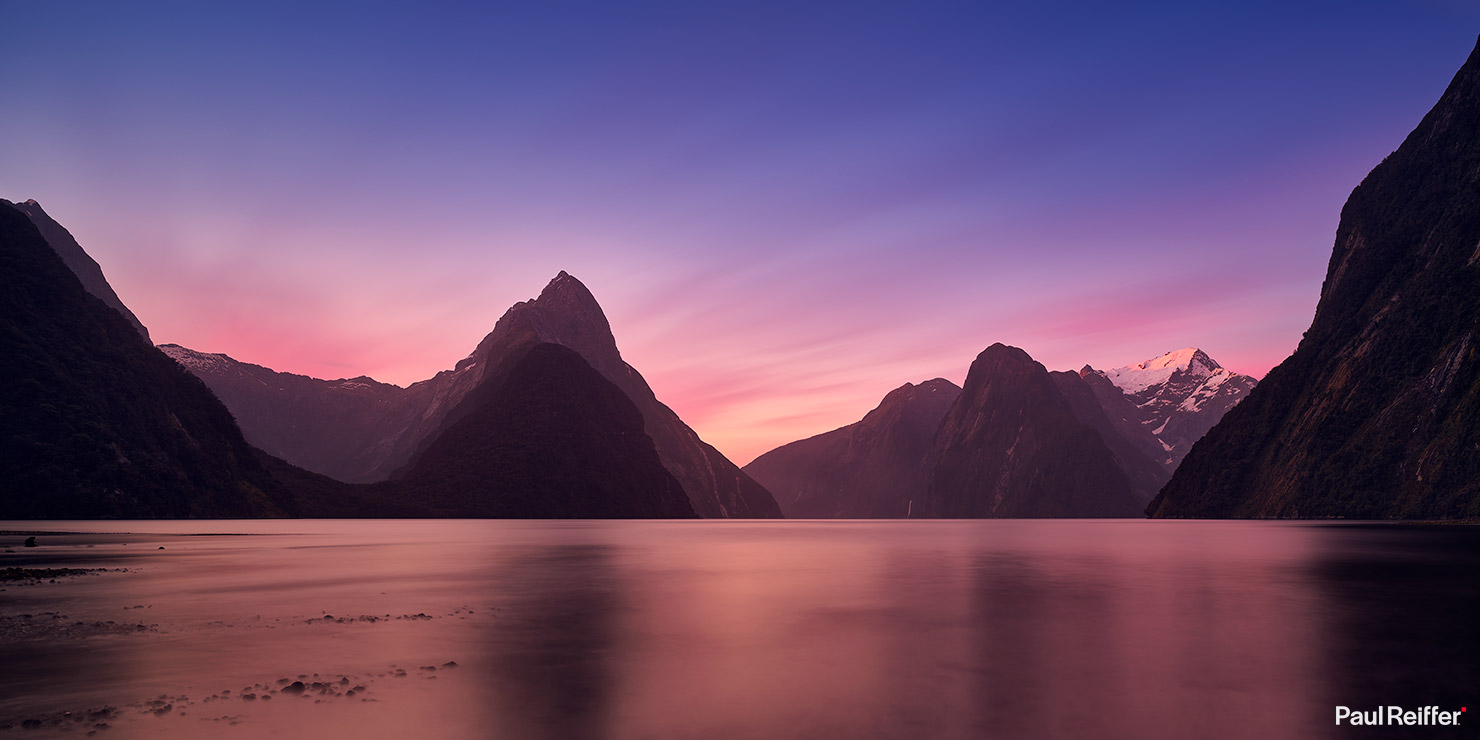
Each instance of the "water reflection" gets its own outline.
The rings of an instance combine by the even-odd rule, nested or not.
[[[0,718],[132,702],[162,694],[191,696],[184,715],[157,716],[143,706],[114,722],[111,737],[199,737],[205,720],[234,717],[208,726],[216,737],[677,738],[1298,738],[1350,736],[1332,726],[1334,705],[1477,705],[1480,530],[1474,528],[1139,521],[913,522],[384,522],[70,523],[65,528],[150,531],[131,540],[76,534],[23,554],[26,567],[130,567],[130,572],[0,591],[0,618],[54,611],[85,621],[133,618],[140,604],[158,632],[74,636],[6,634],[0,645],[0,671]],[[316,673],[365,684],[366,692],[243,702],[241,688]],[[257,532],[251,537],[181,538],[191,530]],[[232,698],[200,703],[228,688]]]
[[[1321,622],[1328,636],[1324,676],[1329,684],[1326,704],[1368,710],[1389,704],[1411,708],[1435,705],[1448,712],[1466,706],[1465,724],[1480,723],[1480,642],[1480,531],[1473,527],[1424,527],[1390,525],[1328,528],[1323,537],[1327,546],[1313,565],[1324,600]],[[1426,730],[1437,732],[1454,728],[1363,728],[1364,737],[1412,737]]]
[[[621,575],[614,565],[612,547],[596,544],[544,546],[497,563],[490,586],[507,597],[500,602],[500,619],[485,631],[488,670],[487,703],[488,724],[500,729],[494,736],[521,738],[607,738],[615,690],[614,662],[619,659],[620,621],[623,612]]]

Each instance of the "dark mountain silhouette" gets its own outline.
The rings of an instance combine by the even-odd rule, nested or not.
[[[554,343],[575,350],[590,366],[623,391],[643,415],[645,428],[666,468],[678,479],[696,512],[706,517],[775,517],[781,514],[770,494],[689,428],[673,411],[657,399],[640,374],[622,360],[603,310],[582,282],[561,271],[535,299],[514,304],[475,349],[453,369],[403,389],[360,378],[328,382],[274,371],[226,358],[171,346],[163,348],[202,378],[243,421],[243,429],[256,444],[315,470],[353,481],[383,480],[407,470],[407,464],[431,443],[447,422],[447,415],[511,353],[538,343]]]
[[[914,502],[922,498],[926,480],[926,462],[936,430],[962,389],[939,377],[916,385],[908,383],[888,393],[879,405],[854,424],[779,447],[758,457],[743,469],[774,494],[786,516],[796,518],[909,517]]]
[[[578,518],[653,518],[694,517],[694,512],[679,482],[665,469],[644,426],[641,413],[624,393],[585,362],[578,353],[561,345],[544,343],[513,349],[503,363],[449,415],[449,422],[400,480],[374,486],[438,509],[473,517]]]
[[[0,271],[7,276],[0,296],[0,518],[218,518],[284,516],[694,517],[680,483],[664,468],[635,404],[573,351],[525,337],[488,356],[492,368],[445,413],[404,480],[355,486],[295,467],[249,445],[224,404],[177,361],[145,343],[123,314],[88,292],[23,210],[0,200]],[[387,389],[367,380],[340,382],[340,391],[373,394]]]
[[[473,356],[501,354],[504,348],[532,340],[557,344],[576,350],[596,371],[623,391],[643,415],[646,433],[650,436],[665,467],[679,480],[698,515],[709,517],[779,517],[781,513],[770,493],[698,436],[671,409],[659,401],[640,374],[622,359],[603,311],[585,285],[562,270],[535,300],[518,303],[509,309],[480,344]]]
[[[282,470],[246,443],[226,409],[199,380],[139,338],[139,327],[87,289],[49,244],[28,213],[0,200],[0,273],[6,276],[0,291],[0,490],[0,518],[212,518],[297,515],[337,515],[353,510],[377,512],[375,501],[357,499],[339,484],[302,471]]]
[[[1087,365],[1077,373],[1094,395],[1107,419],[1117,434],[1132,445],[1146,457],[1159,463],[1165,471],[1164,483],[1174,469],[1177,462],[1164,443],[1151,432],[1158,424],[1154,418],[1148,419],[1142,410],[1127,395],[1100,372]]]
[[[744,469],[775,494],[787,516],[812,518],[897,517],[920,515],[926,483],[931,473],[928,453],[949,408],[961,391],[942,379],[917,386],[908,384],[890,393],[881,405],[858,423],[780,447],[757,458]],[[1167,482],[1181,457],[1180,448],[1190,445],[1199,429],[1213,424],[1255,384],[1254,379],[1225,370],[1199,349],[1187,348],[1139,364],[1104,372],[1086,366],[1080,371],[1047,373],[1072,418],[1096,431],[1140,502],[1149,502]],[[1044,408],[1055,414],[1063,408],[1052,403]]]
[[[930,517],[1086,517],[1131,516],[1140,511],[1143,501],[1098,430],[1075,417],[1072,406],[1043,367],[1020,349],[994,343],[974,360],[961,394],[950,409],[937,432],[929,464],[930,472],[924,501],[916,515]]]
[[[87,254],[70,232],[49,216],[35,199],[9,205],[23,212],[37,228],[47,243],[58,255],[87,291],[120,314],[149,342],[148,330],[122,302],[106,279],[98,263]]]
[[[1143,445],[1131,440],[1145,434],[1143,425],[1140,429],[1126,428],[1124,423],[1109,416],[1091,385],[1077,373],[1062,371],[1048,374],[1067,403],[1074,418],[1096,430],[1141,501],[1149,502],[1171,476],[1171,471],[1163,464],[1146,453]]]
[[[405,388],[379,382],[367,377],[335,380],[324,380],[283,372],[236,360],[226,355],[197,352],[171,343],[158,348],[202,379],[231,410],[246,437],[267,452],[296,465],[348,482],[370,482],[388,477],[392,470],[405,465],[416,444],[434,427],[423,420],[437,395],[463,379],[456,370],[441,374],[437,378]]]
[[[1147,512],[1162,517],[1480,518],[1480,256],[1480,50],[1476,48],[1443,95],[1404,142],[1363,180],[1344,206],[1315,319],[1293,355],[1271,371],[1261,383],[1192,449],[1180,468]]]

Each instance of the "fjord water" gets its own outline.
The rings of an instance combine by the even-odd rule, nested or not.
[[[42,724],[25,736],[288,738],[896,738],[1298,738],[1350,736],[1354,729],[1333,727],[1334,706],[1476,704],[1477,531],[1474,527],[1114,520],[566,522],[562,521],[280,521],[2,522],[0,568],[109,568],[107,573],[0,583],[0,725]],[[39,535],[37,548],[20,548],[20,530],[71,533]]]

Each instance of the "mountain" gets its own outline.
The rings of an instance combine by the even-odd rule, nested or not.
[[[0,290],[0,462],[0,518],[14,519],[239,517],[298,515],[341,515],[348,510],[377,511],[372,499],[358,499],[335,482],[276,464],[246,442],[227,410],[204,384],[139,338],[139,326],[84,286],[34,223],[39,207],[28,210],[0,200],[0,270],[6,277]]]
[[[1071,415],[1077,420],[1096,430],[1115,460],[1117,466],[1126,475],[1139,501],[1149,502],[1170,477],[1171,471],[1146,449],[1145,440],[1150,436],[1141,425],[1129,428],[1120,417],[1112,418],[1088,380],[1074,372],[1050,372],[1049,376],[1068,405]]]
[[[769,492],[703,440],[655,396],[640,374],[623,361],[602,308],[581,281],[561,271],[534,300],[517,303],[506,312],[467,358],[432,378],[401,389],[364,378],[325,382],[173,346],[162,347],[209,385],[241,421],[249,440],[265,449],[318,472],[356,483],[383,480],[408,471],[408,464],[430,445],[448,422],[448,414],[508,356],[533,344],[553,343],[575,350],[592,368],[623,391],[638,408],[665,468],[678,479],[696,512],[705,517],[777,517],[781,513]]]
[[[1132,445],[1146,457],[1156,462],[1164,469],[1165,478],[1169,478],[1177,460],[1170,455],[1163,442],[1152,433],[1152,429],[1160,425],[1154,418],[1148,419],[1129,397],[1100,372],[1086,365],[1077,374],[1095,397],[1102,411],[1117,435]]]
[[[1197,347],[1188,347],[1136,364],[1099,373],[1123,392],[1138,411],[1142,425],[1149,429],[1166,454],[1165,463],[1169,469],[1175,469],[1195,442],[1217,423],[1227,411],[1239,403],[1258,382],[1254,377],[1228,371]]]
[[[534,300],[515,304],[498,320],[493,331],[482,341],[472,357],[500,356],[508,348],[529,340],[558,344],[574,350],[605,378],[620,388],[642,413],[646,432],[652,439],[665,468],[678,479],[697,513],[703,517],[781,517],[780,509],[768,491],[702,439],[668,407],[659,401],[640,374],[622,359],[603,311],[585,285],[562,270]]]
[[[207,383],[232,412],[247,439],[265,451],[298,466],[347,482],[370,482],[388,477],[392,470],[405,465],[420,439],[413,431],[443,385],[451,385],[445,375],[457,376],[456,371],[406,389],[364,377],[334,380],[322,380],[295,374],[278,372],[220,354],[197,352],[172,343],[157,347]]]
[[[118,297],[104,276],[100,266],[83,249],[70,232],[49,216],[33,198],[21,203],[7,203],[27,216],[36,227],[48,245],[61,259],[82,284],[85,290],[122,315],[149,344],[149,335],[146,328]]]
[[[772,492],[787,518],[841,518],[908,517],[915,501],[922,499],[927,475],[926,462],[936,430],[962,389],[947,380],[938,378],[917,384],[907,383],[886,395],[879,405],[856,423],[782,446],[762,455],[743,468],[745,472]]]
[[[928,517],[1096,517],[1136,515],[1144,504],[1098,430],[1075,417],[1071,406],[1045,368],[1022,350],[996,343],[982,352],[972,364],[962,391],[946,415],[936,435],[927,466],[930,470],[924,499],[914,515]]]
[[[1477,46],[1439,100],[1397,150],[1370,172],[1345,203],[1315,316],[1297,349],[1195,446],[1147,513],[1161,517],[1480,518],[1480,246],[1480,50]]]
[[[511,352],[505,363],[462,401],[448,424],[401,479],[379,486],[437,509],[474,517],[587,518],[657,518],[694,517],[694,512],[679,482],[665,469],[645,428],[641,412],[619,388],[603,377],[576,352],[561,345],[543,343]]]
[[[695,515],[680,483],[664,468],[635,403],[571,349],[528,339],[506,345],[485,374],[443,416],[436,438],[424,444],[404,480],[353,486],[294,466],[250,446],[223,403],[178,361],[143,342],[127,317],[88,291],[24,211],[0,200],[0,269],[6,277],[0,296],[0,519],[445,516],[687,518]],[[366,381],[338,381],[335,388],[343,393],[390,394],[393,388]]]
[[[1087,366],[1080,375],[1099,374],[1124,393],[1136,409],[1141,424],[1147,428],[1166,453],[1156,456],[1171,471],[1177,467],[1195,442],[1204,435],[1232,408],[1245,398],[1258,381],[1250,376],[1234,373],[1225,369],[1200,349],[1188,347],[1136,364],[1101,372]],[[1102,390],[1098,393],[1103,400],[1107,394]]]
[[[947,381],[938,379],[916,386],[908,383],[892,392],[860,422],[771,450],[746,466],[744,470],[774,493],[787,516],[813,518],[899,517],[918,515],[933,461],[927,458],[947,412],[962,392]],[[1141,505],[1151,500],[1165,484],[1188,447],[1256,384],[1255,379],[1225,370],[1199,349],[1189,348],[1130,366],[1102,372],[1086,366],[1078,372],[1047,372],[1057,400],[1041,408],[1055,414],[1065,409],[1073,420],[1094,429]],[[1025,408],[1019,411],[1030,421],[1036,411]],[[1004,347],[999,359],[1011,359]],[[1051,425],[1063,421],[1043,420]]]

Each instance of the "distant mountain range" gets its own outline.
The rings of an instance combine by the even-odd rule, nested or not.
[[[1480,49],[1476,48],[1438,101],[1398,149],[1372,170],[1345,203],[1315,316],[1297,349],[1195,446],[1147,512],[1158,517],[1480,518],[1480,246]]]
[[[777,517],[781,512],[768,491],[702,439],[655,396],[640,374],[623,361],[602,308],[581,281],[561,271],[534,300],[517,303],[507,311],[468,357],[432,378],[401,388],[367,378],[324,380],[275,371],[218,354],[206,354],[172,344],[159,347],[210,386],[239,420],[247,439],[271,453],[310,470],[351,482],[374,482],[396,477],[449,424],[449,414],[512,353],[539,342],[569,347],[618,388],[637,406],[665,468],[680,482],[695,511],[706,517]]]
[[[929,472],[920,515],[930,517],[1110,517],[1135,515],[1148,494],[1136,489],[1099,430],[1075,415],[1075,409],[1045,368],[1020,349],[996,343],[982,352],[972,364],[960,397],[950,408],[936,433],[927,465]]]
[[[961,387],[939,378],[916,384],[907,383],[887,394],[878,406],[858,422],[817,436],[786,444],[755,459],[743,470],[772,491],[786,516],[804,518],[835,518],[908,517],[925,486],[926,461],[934,434],[944,416],[961,393]]]
[[[941,378],[897,388],[859,422],[767,452],[741,470],[697,437],[621,358],[605,316],[585,286],[562,271],[536,299],[513,305],[466,360],[407,389],[366,379],[316,380],[166,344],[160,352],[75,239],[34,202],[0,202],[0,482],[0,518],[343,516],[636,517],[744,516],[867,517],[1074,517],[1107,516],[1228,517],[1480,518],[1480,174],[1480,51],[1479,46],[1432,110],[1400,147],[1369,174],[1345,205],[1315,319],[1295,353],[1261,381],[1224,370],[1203,351],[1190,347],[1122,368],[1051,373],[1020,349],[994,343],[976,357],[960,389]]]
[[[1169,478],[1188,446],[1258,383],[1252,377],[1228,372],[1198,348],[1181,349],[1135,365],[1102,372],[1087,366],[1078,372],[1049,372],[1020,349],[993,344],[973,363],[964,392],[943,378],[895,389],[860,422],[771,450],[744,468],[774,494],[788,517],[845,518],[928,516],[1136,516]]]
[[[494,347],[443,376],[415,422],[429,428],[401,460],[408,468],[400,480],[353,486],[294,466],[251,446],[222,402],[178,361],[139,340],[148,334],[122,305],[91,258],[32,201],[21,207],[0,200],[0,266],[8,277],[0,308],[0,518],[216,518],[274,516],[480,516],[553,518],[688,517],[696,515],[681,483],[665,467],[637,404],[575,351],[546,341],[529,326],[540,317],[512,309]],[[298,378],[299,387],[389,398],[391,386],[349,380],[330,384]],[[550,304],[581,296],[585,288],[562,274]],[[82,257],[67,263],[61,256],[70,249]],[[66,240],[57,248],[43,233]],[[211,366],[231,366],[222,357]]]

